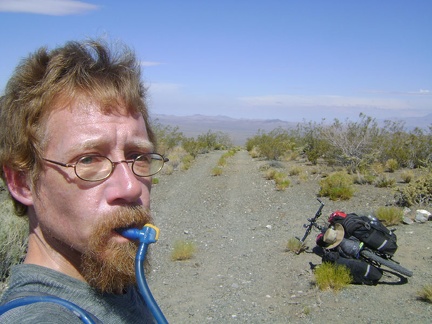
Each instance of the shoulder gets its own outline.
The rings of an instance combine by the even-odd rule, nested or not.
[[[70,310],[65,307],[49,302],[38,303],[16,307],[6,312],[0,316],[0,323],[17,323],[30,324],[43,323],[70,324],[83,324],[79,317]]]

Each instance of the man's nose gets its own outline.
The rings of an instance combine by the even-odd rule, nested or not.
[[[117,200],[122,200],[128,203],[135,202],[143,195],[144,191],[149,191],[149,187],[151,184],[151,177],[145,178],[137,177],[133,172],[131,168],[132,166],[130,162],[125,160],[120,160],[122,161],[114,162],[114,168],[112,173],[109,179],[106,180],[109,182],[108,191],[108,199],[111,203]]]

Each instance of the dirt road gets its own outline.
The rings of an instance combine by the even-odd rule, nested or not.
[[[204,155],[200,155],[188,171],[176,171],[171,175],[159,176],[160,183],[154,186],[152,194],[152,208],[156,223],[161,230],[160,240],[153,247],[153,270],[148,282],[154,295],[169,322],[174,323],[286,323],[290,322],[309,323],[426,323],[432,318],[432,305],[416,300],[416,292],[425,284],[432,284],[432,262],[431,223],[400,226],[397,232],[400,247],[396,257],[405,266],[414,271],[414,276],[405,283],[392,274],[384,274],[381,283],[376,286],[353,285],[338,293],[319,291],[314,287],[311,266],[322,263],[320,258],[312,253],[293,254],[285,251],[287,239],[304,234],[302,226],[306,219],[314,214],[319,205],[316,198],[319,188],[317,176],[310,171],[308,181],[292,179],[292,185],[285,191],[276,191],[272,182],[264,179],[259,170],[261,162],[254,160],[243,150],[230,158],[221,176],[214,177],[210,174],[223,152],[214,152]],[[357,190],[354,198],[347,202],[332,202],[325,199],[324,217],[337,209],[369,212],[392,201],[393,194],[390,189],[378,189],[371,186],[360,186]],[[194,258],[187,261],[171,261],[170,256],[174,243],[178,240],[193,241],[197,248]],[[309,245],[313,248],[315,236],[314,232],[308,239]]]

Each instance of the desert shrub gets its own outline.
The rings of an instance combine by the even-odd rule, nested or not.
[[[268,180],[273,180],[275,177],[275,175],[278,171],[277,170],[273,168],[270,168],[266,170],[264,177]]]
[[[182,146],[186,151],[188,153],[194,157],[195,157],[200,153],[202,148],[201,148],[199,143],[193,138],[185,138],[182,142]]]
[[[402,188],[398,188],[395,195],[396,201],[399,206],[408,207],[415,205],[424,205],[428,206],[432,205],[432,174],[428,172],[428,174],[419,178],[415,181],[410,183]]]
[[[347,120],[343,123],[336,118],[332,125],[322,125],[320,135],[321,139],[327,140],[327,149],[323,158],[329,163],[341,166],[352,172],[357,171],[361,165],[368,164],[373,161],[377,153],[375,146],[375,142],[376,138],[379,133],[378,123],[374,119],[363,114],[359,114],[359,122],[355,122]]]
[[[215,176],[219,176],[222,175],[223,171],[222,167],[218,166],[217,166],[213,168],[211,172],[211,175]]]
[[[8,199],[0,203],[0,210],[2,210],[0,217],[1,224],[0,229],[0,281],[4,281],[8,276],[10,267],[21,262],[25,254],[27,246],[28,230],[28,222],[26,218],[18,217],[14,214],[12,204]]]
[[[353,184],[353,179],[347,172],[343,171],[338,171],[340,172],[335,172],[331,174],[326,178],[320,181],[321,188],[318,195],[328,197],[332,200],[348,200],[352,197],[354,193]]]
[[[309,170],[311,174],[318,174],[320,171],[318,167],[314,167]]]
[[[185,138],[182,132],[180,132],[178,126],[174,127],[165,125],[165,126],[156,121],[156,122],[152,123],[152,128],[155,134],[157,141],[157,151],[162,154],[164,154],[169,151],[173,148],[180,145]]]
[[[378,162],[375,162],[371,164],[370,169],[374,175],[379,175],[385,172],[385,168],[383,164]]]
[[[292,238],[290,238],[287,243],[286,248],[287,251],[291,251],[297,254],[305,250],[305,244],[300,242],[300,240],[294,237]]]
[[[320,266],[316,268],[314,273],[315,279],[316,284],[320,290],[325,290],[330,289],[338,291],[347,286],[352,282],[352,276],[349,270],[346,266],[338,264],[328,263],[330,262],[323,262]]]
[[[283,159],[285,161],[293,161],[299,158],[300,154],[297,150],[290,150],[284,154]]]
[[[289,173],[290,176],[296,176],[300,174],[303,170],[303,168],[299,166],[294,166],[290,168],[288,173]]]
[[[276,190],[281,191],[285,190],[286,188],[290,186],[290,181],[287,177],[289,176],[283,172],[275,172],[273,176],[273,180],[275,181]]]
[[[194,157],[192,155],[188,154],[182,157],[180,165],[180,170],[184,171],[188,170],[191,166],[193,161],[194,161]]]
[[[171,254],[171,258],[174,262],[175,261],[187,260],[192,258],[196,250],[196,247],[194,243],[189,241],[181,240],[179,240],[174,243],[173,250]]]
[[[183,147],[177,146],[171,150],[167,156],[169,158],[169,162],[165,165],[162,171],[165,174],[172,174],[173,171],[178,169],[182,170],[186,170],[190,167],[192,162],[194,159],[193,155],[192,155],[186,151]]]
[[[258,148],[255,145],[252,149],[251,147],[251,150],[248,151],[250,156],[253,158],[257,158],[260,157],[260,153]]]
[[[232,143],[230,139],[229,135],[222,132],[212,132],[210,129],[208,132],[197,136],[196,140],[200,149],[201,149],[201,154],[212,150],[218,150],[227,149],[232,147]]]
[[[298,177],[299,182],[302,181],[307,181],[309,176],[307,172],[301,172]]]
[[[290,134],[285,130],[279,127],[275,129],[268,133],[261,132],[253,137],[247,139],[246,144],[246,148],[249,152],[255,148],[259,152],[260,156],[272,160],[277,160],[286,154],[286,152],[293,150],[295,147],[295,142]]]
[[[418,299],[425,301],[429,303],[432,303],[432,284],[428,285],[423,286],[421,290],[417,292]]]
[[[227,152],[222,155],[227,158],[232,157],[236,154],[237,150],[238,149],[233,148],[227,151]]]
[[[396,171],[399,167],[398,161],[395,159],[390,159],[386,161],[385,166],[385,167],[387,171],[392,173]]]
[[[375,215],[379,220],[383,222],[385,226],[389,226],[396,225],[400,224],[402,222],[404,213],[403,214],[403,209],[393,206],[388,206],[386,207],[380,207],[376,210]]]
[[[405,132],[403,122],[393,122],[387,121],[381,133],[381,154],[382,160],[388,159],[390,158],[398,161],[399,166],[413,168],[417,167],[422,165],[422,161],[430,159],[432,151],[432,145],[431,128],[429,128],[429,134],[420,128],[416,128],[409,132]]]
[[[372,175],[372,174],[368,172],[364,173],[357,171],[353,176],[353,180],[355,184],[363,185],[366,184],[372,184],[375,180],[376,177]]]
[[[409,183],[413,180],[414,176],[414,174],[412,170],[404,170],[401,174],[401,178],[403,182],[408,183]]]
[[[394,178],[392,178],[385,174],[380,174],[374,181],[374,185],[379,188],[390,188],[394,186],[396,181]]]
[[[290,186],[291,183],[289,179],[283,178],[285,179],[277,180],[275,186],[277,191],[283,191]]]
[[[178,169],[180,164],[181,164],[181,155],[180,155],[175,152],[173,152],[168,155],[169,161],[169,165],[174,169]],[[164,169],[166,166],[167,165],[164,165]]]
[[[218,166],[223,167],[227,165],[227,161],[225,157],[223,155],[218,161]]]
[[[167,175],[171,175],[174,171],[174,167],[170,164],[165,164],[162,170],[161,171],[162,174]]]

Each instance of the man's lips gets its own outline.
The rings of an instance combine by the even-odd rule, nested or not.
[[[134,240],[134,241],[138,239],[138,237],[134,237],[138,235],[136,235],[136,231],[139,231],[139,228],[142,228],[135,225],[129,225],[131,226],[123,227],[119,227],[114,229],[114,232],[123,237],[129,240]]]

